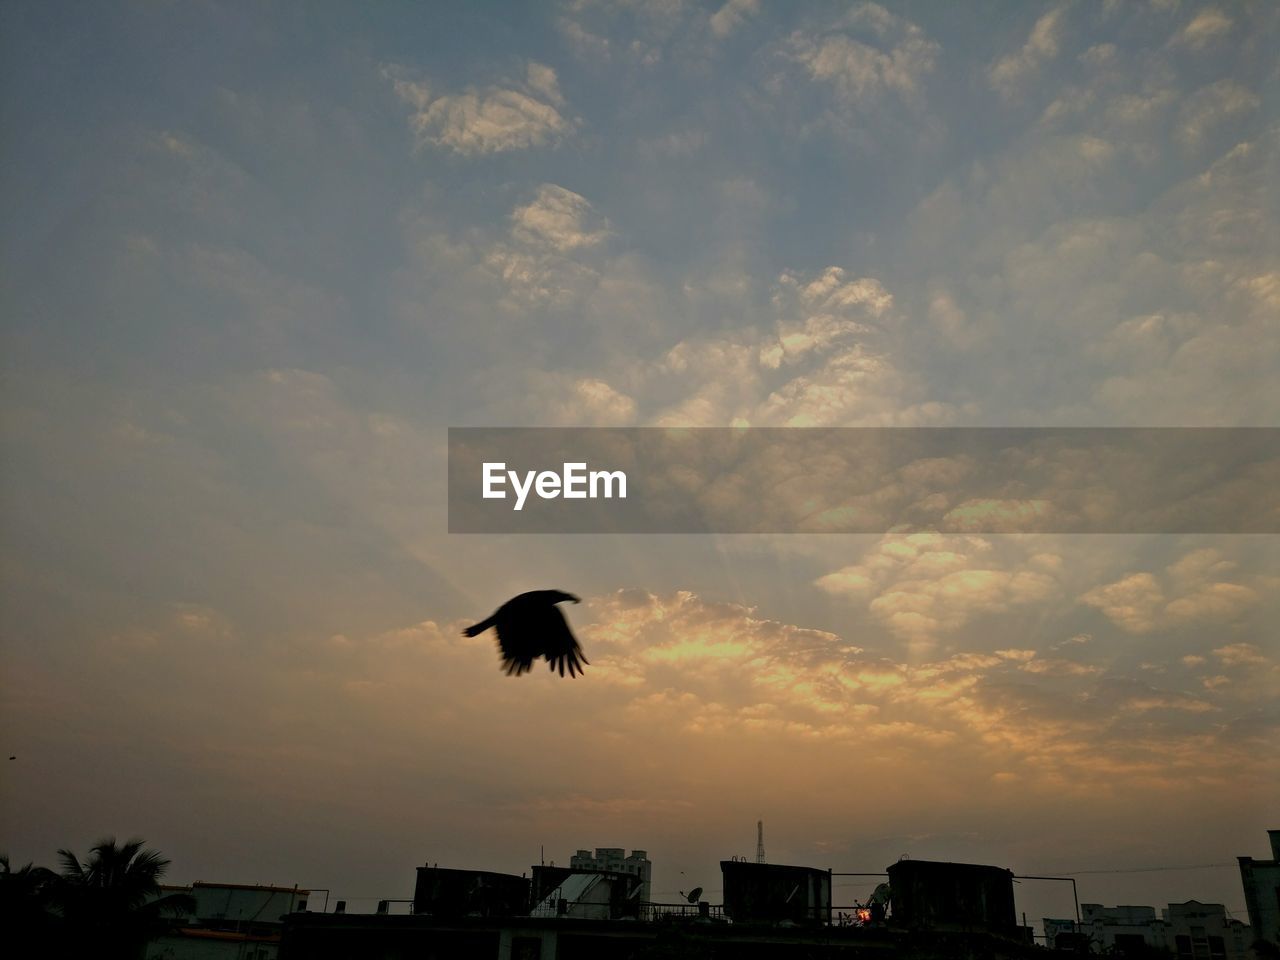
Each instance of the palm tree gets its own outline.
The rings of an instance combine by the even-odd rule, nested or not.
[[[55,929],[57,917],[51,910],[55,888],[59,878],[53,871],[29,863],[16,870],[12,869],[8,855],[0,855],[0,928],[12,932],[22,931],[36,942],[45,942]]]
[[[155,851],[143,849],[144,840],[134,839],[120,845],[112,838],[106,838],[93,847],[84,863],[73,853],[65,849],[58,851],[63,869],[56,896],[64,924],[70,955],[102,957],[106,960],[137,960],[143,956],[148,941],[173,926],[178,918],[195,907],[192,898],[184,894],[161,895],[159,880],[170,862]]]

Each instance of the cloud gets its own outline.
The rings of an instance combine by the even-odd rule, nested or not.
[[[597,65],[618,61],[649,69],[664,61],[667,50],[690,30],[699,12],[682,0],[617,0],[613,3],[594,0],[574,0],[564,5],[564,15],[557,20],[557,29],[575,54],[583,60]],[[734,11],[730,11],[720,22],[731,21]]]
[[[554,69],[530,60],[523,84],[508,87],[494,86],[455,93],[435,94],[425,81],[411,79],[402,68],[388,67],[384,71],[398,97],[411,108],[410,125],[420,146],[429,144],[466,156],[479,156],[555,144],[571,133],[579,123],[561,112],[565,106]]]
[[[1274,163],[1278,143],[1271,132],[1221,148],[1216,126],[1200,142],[1224,151],[1135,210],[1119,215],[1116,183],[1144,173],[1153,158],[1182,152],[1172,100],[1132,136],[1093,110],[1030,136],[967,177],[938,189],[911,216],[912,256],[949,263],[950,283],[934,282],[949,298],[934,314],[944,330],[960,330],[960,339],[936,337],[945,353],[923,338],[912,342],[913,374],[945,378],[956,366],[956,348],[980,354],[996,343],[1017,360],[996,371],[981,389],[982,422],[1008,422],[995,412],[1016,407],[1038,423],[1192,426],[1270,424],[1280,410],[1280,393],[1269,373],[1280,356],[1280,334],[1264,318],[1280,301],[1271,279],[1274,242],[1265,229],[1267,163]],[[920,310],[920,292],[904,286],[893,291],[907,316]],[[935,399],[957,406],[955,394],[938,389]],[[1058,344],[1052,357],[1038,348],[1047,338]],[[1255,122],[1255,111],[1236,115],[1236,122]],[[988,365],[974,362],[973,376]]]
[[[580,631],[613,689],[632,699],[626,713],[645,720],[652,735],[686,737],[744,755],[779,744],[798,750],[811,741],[872,744],[918,764],[940,751],[968,758],[982,777],[1008,768],[1010,752],[1020,758],[1020,769],[1030,781],[1065,787],[1067,772],[1077,783],[1112,782],[1121,772],[1136,781],[1166,782],[1203,763],[1207,745],[1239,755],[1223,736],[1218,719],[1229,702],[1225,686],[1210,684],[1202,697],[1109,673],[1106,664],[1076,659],[1041,659],[1033,649],[983,649],[909,664],[871,654],[830,633],[763,618],[746,605],[708,601],[686,590],[666,595],[628,589],[591,600],[592,621]],[[1230,761],[1220,758],[1208,766],[1230,770]]]
[[[1025,672],[1042,675],[1055,676],[1091,676],[1103,673],[1104,669],[1102,666],[1061,659],[1034,659],[1024,664],[1022,668]]]
[[[1226,666],[1242,666],[1253,667],[1268,664],[1268,660],[1255,645],[1247,643],[1234,643],[1215,649],[1214,653]]]
[[[671,348],[655,371],[665,394],[685,394],[655,415],[659,425],[749,425],[832,426],[945,423],[956,415],[946,404],[904,402],[918,390],[897,367],[889,351],[894,340],[894,297],[876,278],[850,278],[843,268],[832,266],[815,273],[784,271],[775,282],[770,300],[775,320],[771,333],[750,326],[712,338],[685,339]]]
[[[1096,608],[1126,632],[1140,634],[1176,628],[1191,623],[1230,623],[1260,601],[1259,591],[1253,586],[1221,579],[1231,573],[1235,567],[1225,561],[1216,549],[1203,549],[1188,554],[1167,567],[1163,578],[1149,572],[1132,573],[1114,582],[1094,587],[1079,597],[1080,602]]]
[[[838,104],[845,110],[855,110],[875,104],[887,95],[894,94],[909,102],[917,98],[924,78],[933,71],[940,49],[937,43],[928,39],[917,25],[893,14],[875,3],[864,3],[856,6],[840,19],[825,27],[798,30],[791,35],[782,48],[783,55],[801,65],[812,80],[830,87]]]
[[[713,35],[719,39],[723,39],[736,29],[744,21],[758,13],[760,4],[758,0],[729,0],[711,16],[709,23]]]
[[[893,295],[874,277],[851,277],[843,268],[831,266],[817,272],[783,271],[772,285],[768,301],[750,309],[744,322],[714,334],[679,336],[662,344],[658,336],[647,337],[648,351],[621,350],[589,372],[589,377],[629,396],[640,422],[660,426],[933,424],[954,420],[955,412],[942,404],[930,403],[890,357],[896,321]],[[591,259],[611,230],[582,197],[557,187],[543,187],[535,201],[514,211],[508,236],[485,250],[486,265],[499,277],[515,302],[566,308],[600,296],[594,307],[607,317],[640,306],[642,323],[659,299],[650,282],[638,275],[626,257]],[[919,402],[902,403],[904,397],[917,398]]]
[[[608,38],[590,31],[577,21],[569,17],[562,17],[557,23],[558,29],[570,47],[579,58],[607,61],[610,56],[610,42]]]
[[[1222,79],[1197,91],[1184,101],[1179,117],[1178,138],[1188,145],[1198,145],[1216,125],[1229,121],[1235,117],[1250,114],[1260,106],[1262,100],[1251,91],[1230,79]]]
[[[979,537],[916,534],[905,536],[890,535],[882,538],[859,562],[820,577],[815,583],[820,589],[861,603],[891,634],[921,650],[930,649],[940,638],[955,632],[979,615],[1003,612],[1015,606],[1041,604],[1054,598],[1060,591],[1054,554],[1038,554],[1020,569],[1010,569],[994,554],[991,541]]]
[[[549,420],[552,424],[571,426],[625,426],[634,424],[636,416],[636,404],[633,398],[620,392],[608,383],[597,378],[555,374],[546,374],[539,391],[558,397],[548,405]]]
[[[1189,23],[1176,35],[1174,42],[1197,50],[1209,46],[1230,31],[1234,22],[1217,7],[1208,7],[1199,11]]]
[[[1015,99],[1022,94],[1028,81],[1040,68],[1043,64],[1057,57],[1062,39],[1064,8],[1058,7],[1041,16],[1034,25],[1026,42],[1017,52],[1001,57],[989,66],[987,74],[991,86],[1007,99]]]
[[[860,315],[876,320],[893,306],[893,298],[877,280],[866,278],[848,280],[842,268],[831,266],[814,278],[806,278],[792,271],[785,271],[779,278],[773,302],[785,310],[793,304],[799,307],[799,318],[779,320],[777,341],[764,347],[761,354],[762,363],[771,368],[793,362],[812,351],[826,351],[839,341],[870,332],[870,328],[857,319]]]
[[[591,205],[580,195],[554,184],[542,184],[536,197],[529,205],[516,208],[511,215],[513,237],[535,246],[547,246],[560,253],[598,245],[608,236],[607,224],[588,224],[593,217]]]
[[[532,202],[517,207],[511,212],[508,238],[493,244],[485,254],[486,264],[498,274],[512,297],[525,304],[565,304],[585,294],[598,280],[599,272],[576,256],[601,245],[610,233],[607,221],[597,215],[588,201],[580,195],[555,184],[542,184]]]
[[[1109,584],[1093,588],[1080,598],[1081,602],[1099,609],[1110,619],[1127,631],[1133,633],[1147,633],[1157,628],[1166,599],[1159,583],[1151,573],[1136,573]]]

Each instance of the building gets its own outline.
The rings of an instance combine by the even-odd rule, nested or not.
[[[1044,929],[1047,946],[1066,950],[1083,941],[1094,951],[1123,955],[1145,956],[1153,950],[1165,952],[1184,960],[1203,957],[1212,960],[1250,960],[1252,936],[1251,926],[1227,916],[1224,905],[1191,901],[1168,905],[1158,918],[1154,907],[1127,905],[1109,907],[1092,903],[1081,904],[1081,924],[1065,919],[1044,919]]]
[[[1251,948],[1254,937],[1252,926],[1227,916],[1225,906],[1221,904],[1208,904],[1193,900],[1178,904],[1170,904],[1161,912],[1166,932],[1165,948],[1175,951],[1180,960],[1202,957],[1223,958],[1227,960],[1250,960],[1253,956]]]
[[[633,850],[628,857],[624,848],[596,848],[593,855],[591,851],[580,849],[570,859],[570,868],[575,871],[597,871],[632,875],[640,878],[639,900],[647,902],[651,899],[651,877],[652,865],[645,850]]]
[[[1249,921],[1255,938],[1280,948],[1280,830],[1268,830],[1271,849],[1271,860],[1258,860],[1244,856],[1238,858]]]
[[[161,894],[185,893],[192,897],[195,907],[177,930],[151,941],[146,951],[146,960],[275,960],[278,954],[285,916],[307,909],[309,891],[295,887],[196,882],[189,887],[162,887]]]
[[[1016,939],[1019,935],[1013,892],[1013,873],[1006,869],[987,865],[903,859],[888,867],[892,922],[905,928],[958,931],[980,931]]]
[[[531,916],[562,916],[586,919],[616,919],[640,917],[646,905],[642,893],[644,882],[639,873],[590,869],[582,870],[566,867],[536,865],[532,867],[531,894]]]
[[[279,960],[384,960],[466,958],[506,960],[595,960],[602,957],[698,957],[713,960],[898,960],[954,960],[958,957],[982,957],[988,960],[1035,960],[1044,950],[1005,934],[997,895],[1000,889],[997,867],[918,862],[903,875],[915,884],[901,909],[921,918],[939,913],[931,900],[964,878],[989,885],[974,896],[989,905],[980,916],[1003,932],[988,930],[971,918],[954,929],[933,928],[923,921],[915,926],[831,924],[831,871],[816,868],[731,860],[723,862],[724,904],[642,904],[638,916],[628,911],[642,884],[643,850],[626,857],[617,850],[579,851],[576,867],[537,866],[530,880],[503,874],[420,868],[417,906],[430,907],[407,915],[340,912],[298,912],[287,917]],[[516,910],[516,894],[527,883],[531,901],[523,910]],[[631,860],[635,870],[599,869],[620,864]]]
[[[639,917],[641,907],[638,896],[640,884],[638,878],[621,874],[591,871],[593,872],[572,872],[535,904],[528,915],[541,918],[560,917],[581,919],[610,920]]]
[[[826,924],[831,920],[831,875],[829,871],[806,867],[733,860],[721,861],[723,884],[724,914],[736,924],[763,923]]]
[[[1045,941],[1045,945],[1051,949],[1056,950],[1074,952],[1081,952],[1077,947],[1087,947],[1089,937],[1079,931],[1079,926],[1074,919],[1043,918],[1042,922]]]
[[[727,923],[695,918],[668,922],[525,917],[445,919],[422,915],[333,914],[309,912],[289,916],[279,960],[458,960],[593,960],[636,957],[696,957],[708,960],[865,960],[955,960],[960,957],[981,957],[985,960],[1038,960],[1044,949],[982,932],[938,934],[889,928]]]
[[[446,918],[477,917],[507,917],[527,914],[530,901],[530,881],[522,876],[483,871],[441,868],[427,865],[417,868],[413,907],[413,913]]]

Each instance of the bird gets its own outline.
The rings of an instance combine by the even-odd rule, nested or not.
[[[474,638],[492,627],[496,629],[505,674],[518,676],[530,670],[534,660],[541,656],[547,660],[550,669],[564,676],[567,667],[570,677],[583,672],[582,665],[589,663],[557,604],[567,601],[579,603],[579,597],[557,590],[542,590],[523,593],[506,602],[488,618],[465,629],[463,635]]]

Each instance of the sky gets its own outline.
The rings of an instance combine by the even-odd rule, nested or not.
[[[1276,426],[1280,417],[1280,244],[1277,190],[1280,8],[1265,3],[928,3],[604,2],[364,4],[106,2],[0,6],[2,418],[0,553],[4,846],[18,863],[137,835],[172,859],[170,879],[326,887],[357,909],[410,893],[417,864],[515,872],[598,845],[648,850],[659,900],[696,886],[719,893],[719,859],[752,854],[760,819],[770,860],[850,871],[879,871],[902,856],[994,863],[1027,874],[1078,872],[1084,902],[1218,901],[1244,917],[1236,855],[1264,856],[1280,807],[1280,553],[1274,535],[965,534],[805,535],[448,535],[446,512],[448,426]],[[492,637],[459,634],[516,592],[548,587],[583,597],[567,613],[591,663],[582,679],[501,674]],[[1029,917],[1070,914],[1068,889],[1027,883],[1017,893]]]

